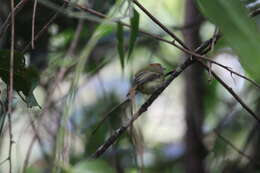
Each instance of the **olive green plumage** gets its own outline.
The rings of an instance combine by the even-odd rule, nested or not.
[[[156,63],[155,64],[151,64],[137,72],[134,78],[133,87],[134,88],[138,91],[144,94],[151,94],[162,85],[165,79],[164,76],[164,69],[160,64]]]

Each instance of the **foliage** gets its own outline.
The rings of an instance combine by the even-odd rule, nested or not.
[[[202,13],[204,23],[210,23],[219,30],[220,40],[206,29],[201,32],[201,36],[210,35],[216,40],[206,47],[208,54],[186,60],[183,53],[195,55],[195,51],[183,47],[173,35],[183,41],[183,33],[201,28],[202,20],[183,26],[185,10],[185,1],[179,0],[174,1],[168,0],[159,1],[143,0],[89,0],[87,5],[80,1],[68,3],[67,1],[47,1],[39,0],[36,9],[34,50],[28,49],[30,45],[32,25],[33,1],[25,1],[16,16],[15,40],[8,40],[9,30],[3,30],[0,24],[0,78],[8,87],[10,78],[10,41],[15,43],[13,70],[14,90],[21,96],[11,102],[3,95],[9,91],[0,85],[0,121],[1,126],[0,147],[2,154],[0,161],[0,172],[8,172],[7,163],[12,161],[13,172],[26,172],[31,173],[54,172],[79,173],[83,172],[100,173],[126,172],[124,173],[141,172],[147,173],[188,172],[187,148],[195,148],[202,143],[206,146],[207,153],[203,165],[208,172],[255,172],[259,171],[259,133],[257,121],[251,118],[248,112],[239,102],[240,100],[258,116],[260,111],[259,87],[260,73],[259,45],[260,41],[258,25],[259,17],[248,17],[252,10],[257,10],[259,4],[250,9],[245,7],[254,0],[243,1],[235,0],[196,0]],[[166,82],[175,74],[179,73],[159,97],[138,94],[130,101],[124,102],[131,84],[133,74],[148,63],[161,63],[166,69]],[[186,118],[185,113],[192,105],[184,104],[184,100],[193,101],[195,106],[201,105],[190,93],[197,87],[201,89],[202,111],[205,116]],[[233,68],[223,62],[215,62],[215,56],[229,51],[235,61],[237,55],[245,73],[239,76],[232,72]],[[195,64],[205,64],[198,67],[206,72],[192,80],[189,75],[184,75],[186,68],[197,68]],[[201,128],[204,134],[189,136],[185,130],[190,126],[195,127],[203,121]],[[234,98],[214,75],[221,68],[225,73],[217,73],[231,91],[236,93]],[[99,158],[92,159],[94,153],[100,152],[101,146],[108,146]],[[121,135],[112,136],[122,131],[133,119],[134,124]],[[145,109],[147,113],[135,119],[135,113],[141,112],[140,107]],[[6,19],[5,9],[0,6],[0,18]],[[44,109],[32,109],[38,105],[37,100],[42,100]],[[96,133],[92,133],[107,114],[108,116]],[[13,146],[17,147],[9,159],[8,147]],[[12,131],[7,120],[6,115],[11,115]],[[194,62],[182,69],[182,65],[190,61]],[[8,102],[12,107],[12,112],[7,112]],[[10,2],[3,2],[3,7],[8,7]],[[48,66],[39,66],[35,60]],[[18,104],[23,100],[28,105]],[[155,98],[155,102],[149,102],[150,98]],[[235,89],[241,83],[242,89]],[[195,142],[194,146],[186,141]],[[48,15],[52,16],[55,20],[51,20]],[[190,80],[194,83],[184,83]],[[10,134],[14,135],[12,142]],[[210,67],[206,71],[204,66]],[[112,146],[113,136],[115,141]],[[187,140],[188,136],[193,140]],[[29,55],[26,60],[25,55]]]
[[[37,70],[34,66],[29,67],[25,67],[25,59],[22,53],[16,51],[15,53],[14,51],[14,57],[13,72],[14,76],[13,78],[14,82],[13,86],[14,88],[17,92],[21,91],[24,95],[26,97],[25,100],[28,106],[28,107],[39,106],[33,94],[33,90],[36,88],[39,78],[39,74]],[[1,62],[0,69],[0,76],[4,82],[8,85],[9,85],[10,63],[10,51],[8,50],[0,50],[0,59],[2,63]]]
[[[260,61],[259,57],[260,51],[259,47],[260,37],[256,25],[254,21],[248,17],[248,13],[245,9],[240,1],[232,0],[215,0],[211,1],[203,0],[198,0],[203,13],[214,23],[218,26],[220,30],[224,35],[224,37],[235,52],[240,56],[240,60],[243,66],[250,75],[254,77],[255,80],[259,81],[259,67]],[[221,13],[218,12],[221,11]]]

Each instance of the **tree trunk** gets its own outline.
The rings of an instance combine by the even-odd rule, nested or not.
[[[186,103],[185,107],[186,113],[185,112],[186,120],[186,132],[185,139],[186,147],[185,164],[185,168],[187,173],[205,173],[204,160],[206,154],[206,150],[203,144],[202,137],[202,129],[204,113],[203,105],[204,91],[204,85],[203,70],[198,64],[194,64],[193,66],[188,69],[185,74],[185,81],[186,85],[185,90]],[[184,39],[185,43],[189,48],[193,49],[199,46],[200,42],[199,33],[199,28],[202,21],[203,20],[196,6],[195,0],[186,0],[185,11],[185,26],[194,23],[197,23],[188,29],[183,31]]]

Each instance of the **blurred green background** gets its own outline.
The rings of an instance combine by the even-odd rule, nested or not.
[[[125,99],[136,71],[150,63],[161,63],[168,72],[174,69],[188,57],[184,52],[169,44],[134,30],[139,24],[139,29],[170,41],[173,39],[157,25],[130,0],[79,0],[61,8],[64,1],[38,0],[35,15],[35,35],[39,32],[55,13],[58,14],[41,36],[35,42],[35,48],[24,49],[31,39],[34,1],[26,1],[15,18],[15,50],[19,53],[13,58],[25,60],[24,64],[15,60],[14,89],[19,92],[14,92],[12,103],[13,148],[12,156],[13,172],[40,173],[50,172],[87,173],[133,173],[137,172],[158,173],[207,172],[220,173],[259,172],[259,160],[260,154],[258,149],[260,132],[258,124],[228,91],[207,71],[196,64],[176,78],[140,118],[134,124],[134,128],[129,130],[117,139],[115,143],[99,159],[90,159],[91,155],[106,141],[113,131],[122,126],[131,116],[128,109],[123,106],[112,113],[95,134],[91,134],[106,114]],[[260,68],[258,30],[259,17],[248,18],[248,14],[259,8],[260,2],[256,1],[186,0],[138,0],[149,12],[193,49],[213,36],[218,29],[223,37],[213,46],[207,57],[222,64],[239,73],[259,82]],[[215,64],[206,63],[258,116],[260,111],[259,87]],[[1,105],[0,172],[8,172],[10,169],[7,161],[10,144],[6,114],[8,73],[10,64],[4,63],[0,66],[1,81],[0,86]],[[10,3],[6,0],[1,0],[0,15],[0,50],[0,57],[3,62],[8,62],[11,40],[10,29],[2,30],[10,10]],[[138,93],[135,99],[134,112],[150,97]],[[108,16],[104,21],[99,14],[89,13],[83,10],[84,6]],[[130,27],[124,26],[119,34],[118,21],[130,24]],[[133,50],[129,56],[129,48],[133,46]],[[202,149],[206,151],[204,156]]]

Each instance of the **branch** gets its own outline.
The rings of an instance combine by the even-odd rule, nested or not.
[[[139,109],[127,123],[116,130],[96,151],[91,157],[92,158],[97,158],[101,156],[120,136],[132,125],[134,121],[140,117],[143,113],[147,111],[147,110],[151,105],[160,95],[169,85],[173,80],[181,74],[184,70],[195,62],[195,59],[191,57],[173,71],[167,74],[171,76],[165,81],[164,85],[155,91],[150,97]],[[213,44],[211,43],[214,42],[218,40],[210,39],[202,44],[197,50],[196,52],[199,53],[204,54],[208,52]]]
[[[198,62],[206,69],[211,72],[211,73],[220,84],[235,98],[248,113],[256,120],[257,120],[258,123],[260,123],[260,119],[259,118],[253,110],[248,106],[247,105],[233,90],[233,89],[226,84],[221,78],[206,65],[202,62],[200,61],[196,61]]]
[[[2,36],[8,28],[10,26],[12,13],[11,11],[8,15],[8,16],[5,21],[1,26],[0,31],[0,39]],[[23,0],[19,2],[14,8],[14,16],[21,10],[28,1],[29,0]]]
[[[157,19],[146,9],[136,0],[133,0],[133,1],[147,16],[159,26],[175,40],[184,48],[189,49],[179,38],[164,25]]]
[[[30,48],[30,44],[31,46],[33,41],[37,41],[42,35],[42,34],[46,32],[48,28],[53,22],[57,17],[60,11],[61,10],[57,10],[57,11],[50,19],[43,27],[36,35],[33,40],[30,41],[25,47],[22,52],[23,53],[24,53]],[[66,7],[66,3],[62,3],[64,4],[60,7],[62,9]]]
[[[259,8],[255,10],[250,13],[249,16],[254,17],[260,14],[260,8]]]
[[[181,47],[176,44],[175,45],[175,41],[169,41],[164,39],[159,36],[154,35],[144,31],[140,31],[143,33],[152,37],[156,39],[170,44],[173,45],[181,50],[186,53],[192,55],[192,57],[197,58],[197,62],[198,60],[208,71],[212,70],[201,61],[198,58],[210,61],[212,63],[216,63],[214,64],[220,65],[220,64],[213,61],[208,58],[190,50],[185,46]],[[214,77],[228,90],[231,94],[242,106],[244,108],[259,122],[260,122],[260,120],[257,115],[253,112],[231,88],[221,80],[219,76],[218,76],[213,72]],[[166,32],[172,36],[173,38],[176,37],[171,31],[170,31],[154,17],[139,3],[135,0],[132,1],[139,7],[155,22]],[[78,9],[79,8],[85,10],[85,11],[102,18],[106,18],[107,17],[103,14],[92,9],[78,5],[76,5]],[[53,21],[55,19],[58,12],[52,17],[52,18],[45,26],[37,35],[35,39],[39,38],[43,32],[45,32],[48,27]],[[256,86],[259,88],[258,84],[252,80],[238,73],[231,70],[223,65],[221,65],[221,67],[225,68],[232,73],[233,73],[251,82]],[[25,48],[23,51],[24,52],[28,49],[31,43],[29,43]],[[71,2],[68,0],[64,0],[63,6],[66,2],[68,4]],[[125,26],[131,27],[130,26],[130,25],[120,22],[121,23]],[[217,35],[215,39],[217,39],[216,40],[220,38],[220,35]],[[181,42],[177,37],[176,41],[179,40],[180,45],[182,43]]]
[[[195,57],[209,62],[217,65],[231,72],[231,74],[235,74],[240,77],[250,82],[258,88],[260,88],[260,85],[253,80],[239,73],[232,70],[228,67],[215,61],[210,58],[206,57],[205,55],[203,56],[192,51],[184,47],[182,47],[177,44],[173,41],[170,41],[163,38],[157,35],[152,34],[143,30],[139,29],[139,32],[146,35],[151,37],[159,41],[162,41],[169,44],[174,46],[184,52]],[[79,4],[74,4],[75,7],[91,14],[101,18],[103,19],[107,18],[106,15],[103,14],[86,6],[78,5]],[[114,21],[114,22],[122,24],[122,25],[128,27],[132,27],[128,24],[123,22],[118,21]],[[69,4],[69,2],[68,0],[64,0],[65,3]],[[216,37],[218,40],[220,37],[219,33]],[[153,20],[157,21],[159,20],[155,19]],[[186,26],[189,27],[189,26],[190,25]],[[167,27],[166,29],[168,30]],[[143,6],[142,8],[144,8]],[[147,11],[146,9],[145,11]]]
[[[216,131],[214,131],[217,136],[224,142],[228,145],[234,150],[242,156],[246,158],[251,162],[257,166],[260,167],[260,164],[253,159],[248,155],[243,152],[239,149],[227,139],[221,135],[218,131],[214,130]]]
[[[101,13],[86,6],[83,6],[78,4],[74,4],[74,6],[72,6],[78,9],[82,10],[93,15],[101,18],[102,19],[106,19],[107,17],[107,16]],[[172,41],[171,41],[164,39],[157,35],[152,34],[143,30],[140,30],[139,28],[139,32],[146,35],[151,37],[157,40],[162,41],[169,44],[172,44]],[[112,21],[114,22],[122,24],[122,25],[128,27],[132,27],[128,24],[120,21]],[[68,4],[70,3],[69,0],[63,0],[64,2]]]
[[[211,71],[211,69],[200,60],[197,58],[196,57],[198,57],[205,58],[205,57],[200,55],[200,54],[195,52],[195,53],[191,50],[186,47],[188,46],[183,46],[181,41],[174,39],[184,47],[182,49],[180,46],[176,45],[174,45],[180,49],[185,50],[184,52],[189,54],[195,57],[196,58],[196,61],[203,65],[204,68],[211,72],[216,79],[217,80],[222,84],[237,101],[241,104],[244,109],[260,123],[260,119],[258,117],[242,100],[232,89],[232,88],[227,85],[217,74]],[[146,13],[147,17],[148,16],[159,26],[166,32],[174,38],[177,37],[172,33],[162,24],[153,16],[139,3],[138,4],[137,0],[133,0],[133,1],[138,7],[142,9],[142,11]],[[219,38],[220,36],[221,35],[217,35],[216,38]],[[215,38],[214,35],[213,38]],[[174,41],[173,42],[174,44]]]
[[[33,10],[32,19],[32,30],[31,45],[32,49],[36,48],[35,47],[34,41],[35,39],[34,40],[35,30],[35,22],[36,18],[35,20],[36,15],[36,11],[38,0],[34,0]]]
[[[12,148],[14,143],[13,138],[12,119],[11,120],[12,111],[12,107],[13,89],[13,85],[14,79],[13,81],[14,71],[14,53],[15,35],[15,15],[14,4],[14,0],[11,0],[11,45],[10,60],[9,77],[8,96],[8,107],[7,111],[8,121],[9,141],[9,149],[8,153],[9,165],[9,173],[12,173],[12,168],[13,170],[12,163]]]
[[[98,148],[96,152],[90,157],[95,158],[97,158],[101,156],[118,138],[120,136],[126,131],[128,127],[130,127],[135,120],[145,112],[146,112],[148,108],[153,102],[176,77],[185,70],[185,69],[196,61],[203,65],[205,69],[211,71],[209,67],[202,62],[202,61],[197,58],[199,57],[205,59],[203,55],[207,53],[218,39],[220,38],[220,35],[217,35],[217,36],[207,41],[199,47],[195,53],[185,47],[184,45],[182,49],[180,46],[176,45],[174,41],[170,43],[178,48],[191,55],[191,59],[186,60],[183,64],[179,66],[176,70],[172,72],[170,77],[162,87],[160,88],[154,93],[152,95],[140,108],[134,115],[131,120],[129,120],[127,124],[123,126],[116,130],[106,142]],[[245,104],[242,100],[225,82],[221,80],[219,76],[213,72],[212,73],[213,75],[231,94],[242,106],[245,109],[259,122],[260,122],[260,120],[256,114]],[[163,27],[165,31],[169,30],[166,28],[156,19],[146,10],[141,6],[139,7],[144,9],[146,14],[148,15],[148,14],[152,16],[152,20],[158,24],[158,25]],[[133,0],[135,3],[141,5],[135,0]]]
[[[189,66],[194,63],[194,60],[188,59],[183,64],[178,67],[175,71],[171,72],[171,76],[166,81],[162,87],[161,87],[153,93],[150,97],[139,109],[133,116],[126,124],[122,126],[113,133],[112,134],[106,142],[98,148],[96,152],[90,157],[95,158],[97,158],[103,154],[121,135],[132,125],[134,121],[140,117],[143,113],[147,111],[147,110],[151,105],[160,95],[168,86],[173,80],[177,77]]]

